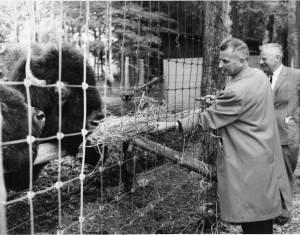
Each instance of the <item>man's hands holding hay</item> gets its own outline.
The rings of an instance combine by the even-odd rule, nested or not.
[[[213,104],[214,102],[215,104],[216,96],[217,95],[206,95],[204,98],[207,105],[209,106]]]
[[[198,101],[206,102],[205,103],[207,107],[208,107],[215,103],[216,97],[218,96],[214,95],[208,95],[198,98],[195,99]]]

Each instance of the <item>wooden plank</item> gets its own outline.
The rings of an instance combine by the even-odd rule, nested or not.
[[[159,76],[161,77],[156,77],[154,78],[149,82],[141,86],[134,91],[139,91],[146,88],[147,87],[149,87],[154,84],[157,83],[162,79],[163,79],[163,76]],[[140,79],[142,79],[141,77]]]
[[[136,138],[134,144],[139,147],[145,150],[156,153],[157,154],[165,157],[173,161],[179,162],[178,163],[178,164],[191,170],[201,174],[202,176],[207,177],[213,180],[216,180],[216,171],[214,167],[209,164],[205,163],[204,162],[194,158],[183,158],[181,153],[177,151],[165,146],[153,141],[146,139]]]

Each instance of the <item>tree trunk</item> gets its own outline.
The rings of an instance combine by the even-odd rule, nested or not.
[[[35,4],[35,23],[37,28],[36,33],[36,41],[37,43],[41,43],[42,41],[41,28],[40,24],[41,12],[41,8],[40,4],[43,2],[36,1]]]
[[[79,37],[77,38],[79,38],[78,43],[78,44],[81,49],[82,45],[82,27],[78,26],[80,27],[77,27],[77,29]],[[67,32],[66,34],[66,40],[67,38]]]
[[[36,32],[35,15],[35,4],[34,2],[30,2],[28,3],[29,13],[30,30],[30,41],[31,43],[35,43],[36,41]]]
[[[299,48],[300,50],[299,44],[299,40],[300,22],[300,2],[298,1],[296,1],[296,20],[295,27],[293,31],[293,42],[294,46],[293,61],[293,67],[296,68],[300,68],[300,63],[299,52],[300,54]]]
[[[51,1],[50,12],[51,26],[51,30],[55,31],[55,12],[54,1]],[[56,38],[55,39],[54,33],[51,32],[49,35],[50,36],[49,41],[49,42],[53,43],[54,42]]]
[[[17,11],[17,2],[15,1],[12,2],[13,6],[13,10],[14,14],[13,18],[14,20],[13,31],[14,33],[13,42],[19,42],[18,33],[18,26]]]
[[[223,34],[225,30],[226,30],[222,20],[223,6],[221,1],[211,2],[203,1],[204,17],[204,32],[203,55],[203,61],[201,87],[201,96],[214,93],[215,89],[220,89],[223,83],[218,69],[219,46],[223,39]]]
[[[266,24],[265,33],[263,41],[263,44],[270,43],[273,41],[273,37],[274,25],[274,15],[270,15],[268,18],[268,22]]]
[[[231,1],[230,4],[231,6],[230,17],[232,21],[232,35],[233,37],[237,37],[239,36],[238,29],[238,23],[239,21],[237,11],[238,13],[238,2],[236,1]]]
[[[112,9],[111,4],[113,3],[109,2],[109,46],[108,51],[109,49],[108,56],[108,70],[109,76],[111,80],[112,83],[114,79],[113,78],[111,66],[112,64],[112,52],[113,54],[112,49]]]
[[[231,26],[232,22],[230,18],[231,6],[231,1],[229,0],[224,0],[226,1],[222,1],[222,9],[223,7],[222,16],[222,21],[224,26],[223,37],[224,38],[230,36],[231,32]]]

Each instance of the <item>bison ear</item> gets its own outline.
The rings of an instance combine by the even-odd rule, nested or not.
[[[6,45],[2,44],[0,44],[0,54],[3,54],[6,50]]]
[[[54,92],[56,99],[57,97],[57,101],[59,101],[59,86],[61,89],[61,96],[62,104],[64,104],[67,100],[70,94],[71,94],[71,90],[69,86],[68,87],[66,83],[60,82],[62,83],[57,83],[57,85],[54,89]]]
[[[4,111],[6,111],[8,107],[7,106],[5,103],[1,102],[0,103],[0,108],[1,112]]]

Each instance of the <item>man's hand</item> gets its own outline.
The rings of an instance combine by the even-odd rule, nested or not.
[[[217,95],[206,95],[204,98],[207,105],[211,105],[215,102],[216,96]]]
[[[199,98],[196,98],[197,101],[205,102],[205,103],[207,107],[213,104],[214,103],[217,96],[215,95],[205,95],[207,96],[203,96]]]
[[[178,122],[157,122],[157,125],[155,130],[153,131],[158,132],[165,132],[171,130],[178,130]]]

